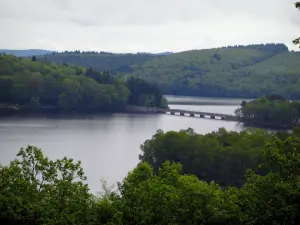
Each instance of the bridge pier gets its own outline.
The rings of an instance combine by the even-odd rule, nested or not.
[[[172,115],[177,115],[184,116],[186,115],[190,117],[198,117],[199,114],[200,118],[206,118],[215,119],[219,116],[221,120],[236,121],[238,121],[238,119],[236,116],[219,113],[202,112],[185,110],[179,109],[160,109],[154,108],[154,112],[159,113],[159,112],[163,112]]]

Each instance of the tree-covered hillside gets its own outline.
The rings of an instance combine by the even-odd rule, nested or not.
[[[115,110],[125,105],[129,92],[122,81],[113,81],[102,79],[99,83],[89,76],[89,71],[83,68],[64,66],[52,63],[40,62],[23,58],[18,58],[14,56],[1,55],[0,60],[0,103],[15,104],[34,107],[45,106],[53,106],[69,110],[73,109],[78,110]],[[98,75],[104,77],[103,73]]]
[[[113,73],[128,73],[132,72],[131,65],[141,64],[142,63],[149,60],[160,56],[152,54],[147,53],[127,54],[117,54],[106,52],[85,52],[75,51],[69,52],[71,51],[67,51],[60,53],[54,53],[38,57],[38,60],[50,61],[62,64],[69,64],[76,65],[84,67],[90,67],[94,68],[99,71],[109,71]]]
[[[286,46],[281,44],[269,44],[267,45],[239,46],[223,48],[202,50],[195,50],[183,52],[157,59],[153,59],[142,64],[134,67],[133,75],[142,77],[148,80],[157,81],[164,91],[168,94],[225,97],[259,97],[268,93],[275,92],[283,95],[289,98],[295,98],[300,99],[300,53],[296,52],[289,52]]]
[[[107,52],[82,52],[78,51],[58,53],[54,53],[36,57],[40,61],[48,61],[55,62],[66,65],[75,65],[94,68],[99,71],[109,71],[115,74],[124,75],[131,75],[155,82],[159,84],[165,94],[219,97],[243,97],[254,98],[275,92],[291,99],[300,99],[300,83],[299,79],[300,71],[300,53],[296,52],[289,52],[288,48],[283,44],[261,44],[259,45],[237,46],[232,46],[220,48],[199,50],[193,50],[167,55],[157,55],[145,53],[131,54],[115,54]]]
[[[23,58],[19,58],[9,55],[0,55],[0,106],[14,105],[15,104],[28,108],[57,108],[66,110],[87,111],[113,111],[123,109],[126,104],[145,106],[157,106],[161,108],[162,104],[166,105],[161,91],[156,84],[147,83],[143,80],[134,78],[127,80],[114,76],[107,72],[99,72],[91,68],[74,67],[41,61],[36,61],[36,56],[31,59]],[[131,99],[132,93],[137,98]]]

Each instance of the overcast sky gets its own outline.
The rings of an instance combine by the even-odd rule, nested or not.
[[[144,51],[149,52],[178,51],[216,47],[239,44],[265,43],[276,42],[284,43],[291,49],[299,49],[292,44],[292,39],[300,35],[300,12],[295,9],[294,4],[295,0],[0,0],[0,24],[1,28],[0,43],[0,48],[13,49],[22,49],[35,48],[61,51],[73,49],[120,52],[133,52]]]

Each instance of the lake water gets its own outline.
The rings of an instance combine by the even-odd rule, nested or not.
[[[204,134],[216,130],[221,127],[225,127],[226,129],[239,131],[245,128],[242,125],[236,122],[176,116],[159,114],[155,115],[145,114],[127,114],[115,113],[117,114],[84,115],[28,116],[24,117],[16,116],[0,118],[0,164],[7,165],[10,160],[14,159],[20,147],[25,147],[29,145],[33,145],[41,148],[46,155],[52,159],[61,158],[65,156],[73,158],[76,160],[81,160],[91,191],[96,192],[101,189],[100,182],[100,178],[104,178],[109,184],[113,184],[118,181],[122,180],[130,170],[134,168],[138,162],[138,155],[141,153],[140,146],[145,140],[151,138],[158,128],[165,131],[185,129],[189,127],[193,128],[196,132]],[[204,98],[205,104],[201,105],[170,105],[171,108],[195,110],[207,112],[215,112],[232,114],[237,107],[241,100],[236,101],[236,104],[226,104],[223,102],[219,105],[211,98],[212,104],[207,104],[208,100]],[[219,102],[223,99],[214,99]]]

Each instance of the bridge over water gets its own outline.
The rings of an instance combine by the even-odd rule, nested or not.
[[[221,120],[234,121],[238,121],[238,119],[236,116],[227,114],[216,113],[206,112],[194,111],[178,109],[166,109],[164,113],[172,115],[188,116],[192,117],[207,118],[213,119],[220,118]]]
[[[218,113],[207,112],[195,111],[179,109],[168,109],[153,107],[130,106],[129,106],[126,107],[128,112],[137,113],[161,113],[169,115],[187,116],[192,117],[203,118],[214,119],[218,119],[230,121],[238,121],[238,117],[234,116],[234,115]]]

